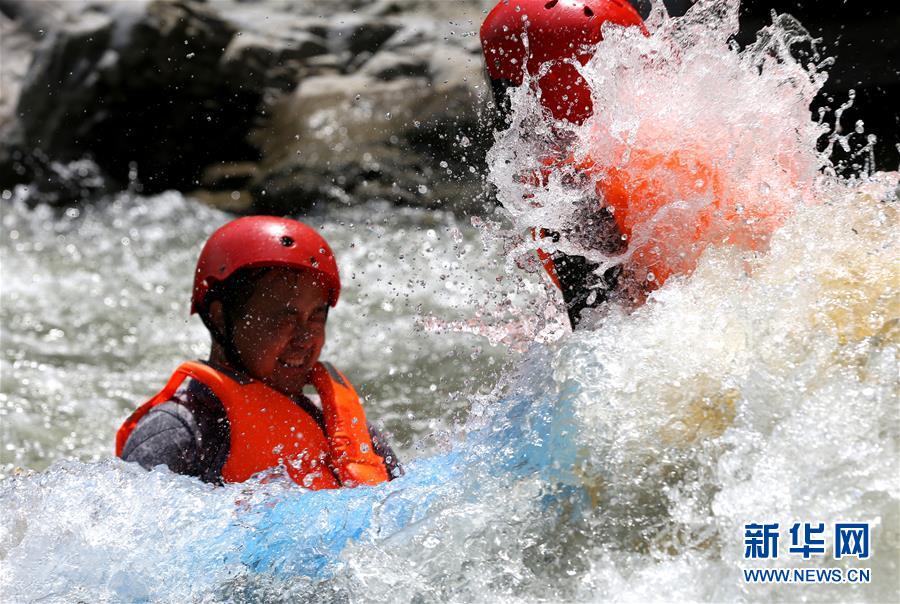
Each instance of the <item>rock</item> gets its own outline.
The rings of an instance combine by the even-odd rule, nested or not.
[[[26,186],[28,194],[26,198],[30,204],[47,204],[57,206],[70,206],[79,204],[83,201],[97,198],[114,190],[108,184],[99,167],[92,161],[85,159],[63,162],[53,161],[39,151],[24,153],[18,149],[10,151],[12,164],[20,177],[20,182],[28,182]],[[0,184],[0,190],[6,189],[7,185]]]
[[[31,177],[27,167],[20,162],[24,149],[15,114],[16,101],[37,42],[29,33],[7,17],[5,13],[0,12],[0,60],[3,64],[0,68],[0,190],[10,189],[16,182],[29,182]]]
[[[296,34],[291,40],[286,42],[283,49],[279,55],[279,59],[286,60],[304,60],[309,58],[326,54],[328,51],[324,39],[321,37],[312,33],[304,34]]]
[[[344,189],[335,184],[334,172],[317,166],[308,166],[296,163],[287,163],[267,172],[263,178],[256,183],[251,190],[253,198],[253,212],[260,213],[285,214],[298,212],[305,213],[313,209],[323,209],[335,202],[349,205],[352,201]]]
[[[363,9],[364,14],[377,17],[400,15],[404,13],[406,8],[401,0],[375,0],[368,6]]]
[[[223,63],[228,64],[243,64],[249,66],[259,65],[263,67],[268,67],[280,61],[293,60],[301,61],[316,56],[327,54],[328,50],[324,38],[308,32],[297,32],[290,40],[278,39],[251,33],[246,35],[240,32],[230,42],[223,56]]]
[[[58,29],[72,16],[71,3],[66,3],[62,0],[43,0],[39,2],[20,0],[0,0],[0,15],[4,15],[6,19],[15,21],[18,32],[36,39],[42,39],[45,33]]]
[[[331,54],[311,58],[305,62],[308,76],[323,75],[328,75],[340,73],[344,73],[347,65],[350,60],[350,56],[338,56]]]
[[[115,187],[142,185],[147,193],[174,187],[228,210],[293,212],[327,203],[352,203],[376,197],[406,204],[439,206],[449,199],[474,199],[480,190],[483,153],[479,114],[485,100],[479,52],[467,27],[444,20],[441,28],[430,14],[436,6],[426,0],[372,3],[353,0],[316,5],[314,13],[290,0],[254,2],[175,0],[64,0],[34,3],[23,0],[0,0],[0,10],[17,21],[0,20],[4,35],[1,49],[9,56],[11,22],[31,49],[40,31],[47,28],[15,103],[0,99],[0,184],[46,179],[44,199],[65,204],[100,187],[59,184],[66,179]],[[484,0],[470,0],[439,8],[455,16],[461,8],[476,14]],[[16,119],[3,118],[2,107],[18,109]],[[78,177],[86,164],[96,167],[96,174]],[[13,81],[22,81],[23,66]],[[0,73],[5,84],[10,70]]]
[[[241,82],[223,78],[218,66],[235,29],[203,3],[155,0],[144,5],[124,3],[109,13],[90,12],[53,34],[37,52],[17,105],[25,145],[63,162],[89,155],[114,180],[125,183],[131,162],[137,163],[139,177],[148,192],[194,186],[203,166],[215,160],[239,161],[258,158],[256,151],[243,140],[260,102],[260,92],[249,90]]]
[[[427,77],[429,73],[429,67],[427,58],[411,53],[388,51],[383,50],[375,55],[364,64],[360,72],[378,79],[387,81],[407,77]]]
[[[221,162],[207,166],[204,170],[201,179],[201,183],[206,189],[215,190],[231,190],[244,188],[259,175],[259,168],[256,162],[235,162],[231,163]]]
[[[433,28],[433,23],[422,20],[410,20],[403,29],[399,31],[393,36],[383,45],[382,50],[396,50],[405,49],[432,41],[433,36],[429,30]],[[429,57],[422,57],[426,59]]]
[[[330,31],[331,31],[329,23],[325,22],[321,19],[309,18],[301,18],[293,18],[288,25],[289,30],[295,33],[306,32],[316,36],[322,39],[327,39]]]
[[[306,209],[325,203],[380,198],[404,204],[435,206],[451,203],[455,208],[472,208],[481,202],[483,163],[488,139],[480,130],[479,112],[485,100],[479,63],[461,49],[448,53],[446,48],[427,47],[408,52],[381,51],[373,56],[358,73],[329,75],[304,79],[293,94],[272,107],[272,119],[251,136],[264,158],[261,167],[263,174],[252,190],[261,210],[283,212],[295,207]]]
[[[354,56],[362,52],[375,52],[397,32],[401,29],[401,25],[390,20],[361,17],[352,17],[341,21],[338,26],[330,30],[328,34],[328,41],[332,52],[338,53],[342,51],[348,51]]]
[[[222,58],[222,71],[235,81],[244,82],[246,86],[261,91],[267,88],[291,90],[301,78],[303,62],[309,58],[324,55],[328,52],[324,39],[309,32],[298,32],[292,39],[286,40],[250,33],[233,36]]]

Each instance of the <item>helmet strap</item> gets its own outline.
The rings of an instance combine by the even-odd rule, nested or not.
[[[234,342],[234,326],[228,311],[224,312],[225,331],[224,338],[220,339],[219,342],[225,352],[226,358],[232,365],[235,369],[242,370],[244,366]]]
[[[208,316],[208,311],[200,313],[201,318],[210,333],[212,340],[223,350],[226,359],[233,369],[238,370],[243,370],[243,365],[239,353],[234,343],[234,325],[231,319],[230,314],[223,305],[223,324],[224,330],[220,331],[218,328]]]

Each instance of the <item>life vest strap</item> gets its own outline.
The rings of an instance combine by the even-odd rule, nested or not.
[[[192,361],[188,361],[179,366],[173,373],[163,389],[142,405],[129,416],[118,430],[116,436],[116,456],[120,458],[128,438],[142,418],[154,407],[172,398],[185,379],[189,377],[205,383],[215,390],[214,385],[223,380],[221,374],[204,364]]]
[[[330,364],[317,362],[310,374],[310,381],[321,397],[326,432],[332,453],[332,463],[342,483],[349,486],[361,484],[372,485],[385,482],[389,479],[383,459],[375,453],[364,411],[360,403],[359,396],[345,376]]]

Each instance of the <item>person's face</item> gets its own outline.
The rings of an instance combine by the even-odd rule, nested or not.
[[[318,359],[325,341],[325,328],[328,310],[328,292],[317,273],[279,268],[269,271],[259,279],[253,293],[238,316],[232,317],[232,337],[237,354],[249,375],[286,394],[299,394],[302,390],[309,372]]]

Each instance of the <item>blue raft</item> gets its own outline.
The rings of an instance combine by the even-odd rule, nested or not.
[[[572,435],[575,429],[571,408],[577,388],[571,387],[565,392],[534,397],[534,392],[501,401],[496,406],[497,410],[484,426],[468,433],[463,441],[446,453],[408,463],[405,476],[376,487],[290,493],[244,512],[217,538],[218,545],[228,542],[237,562],[257,572],[326,579],[338,568],[341,553],[349,542],[376,542],[384,539],[402,537],[404,529],[428,518],[438,504],[450,501],[479,501],[484,494],[484,480],[504,484],[535,476],[551,484],[577,485],[570,471],[576,458]]]

